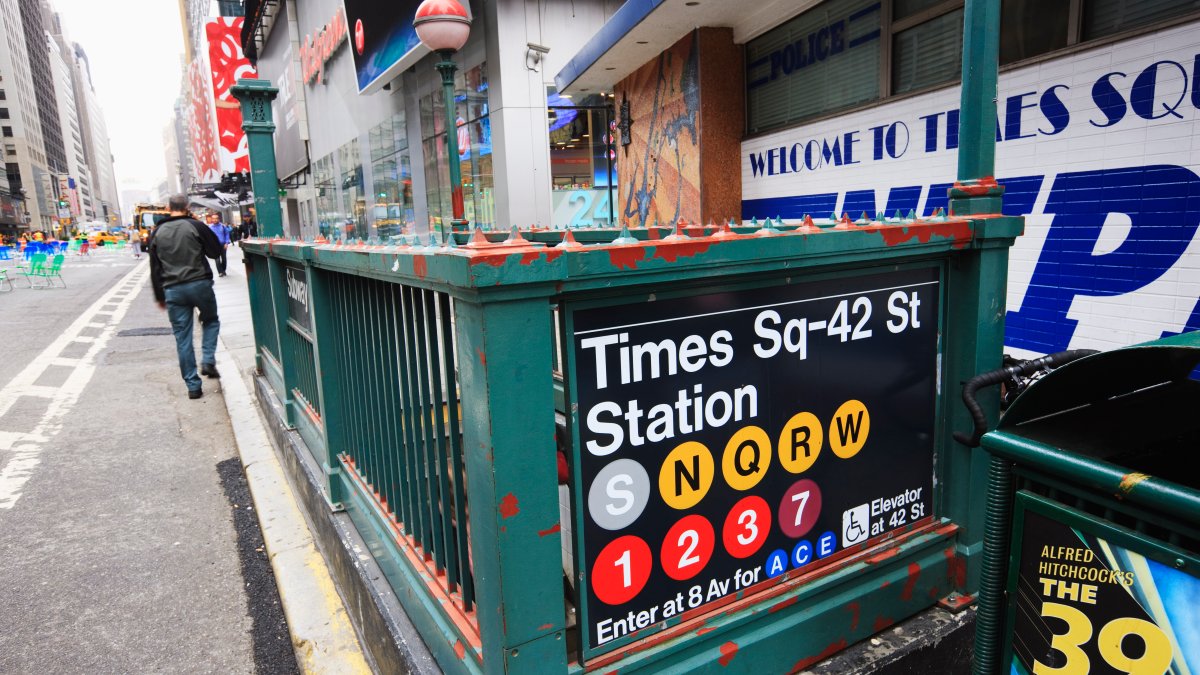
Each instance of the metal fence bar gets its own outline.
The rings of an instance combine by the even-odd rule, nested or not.
[[[415,398],[413,402],[420,421],[416,429],[418,435],[415,449],[419,460],[420,474],[417,481],[421,496],[423,531],[426,556],[431,558],[435,545],[435,534],[438,530],[435,524],[436,514],[431,506],[433,498],[429,476],[431,462],[428,453],[431,440],[429,413],[427,359],[422,342],[422,331],[423,314],[421,310],[419,291],[409,286],[406,290],[412,311],[412,321],[409,326],[416,365],[414,381],[417,385]]]
[[[395,413],[397,425],[397,454],[400,458],[399,471],[400,500],[403,514],[402,522],[405,533],[411,535],[413,531],[413,522],[415,508],[411,486],[412,477],[416,469],[413,462],[411,437],[412,417],[409,402],[410,396],[408,386],[408,366],[403,338],[404,313],[400,301],[401,286],[389,284],[387,288],[387,302],[391,312],[391,332],[394,337],[389,351],[393,356],[397,369]]]
[[[438,368],[442,360],[442,346],[437,338],[438,329],[437,298],[433,291],[421,291],[422,302],[425,306],[425,344],[428,351],[428,368],[430,373],[431,423],[433,441],[430,451],[433,456],[433,467],[436,472],[436,483],[437,500],[432,504],[438,515],[441,524],[437,542],[442,544],[442,563],[438,570],[455,567],[454,554],[454,534],[451,530],[450,493],[450,481],[446,459],[446,432],[445,415],[449,408],[449,399],[442,386],[442,369]]]
[[[437,407],[440,396],[434,391],[430,377],[431,367],[431,356],[427,339],[429,318],[425,309],[425,292],[414,288],[412,292],[416,319],[414,326],[421,380],[422,384],[420,401],[423,435],[421,450],[422,463],[424,468],[424,480],[427,498],[425,503],[429,516],[431,542],[430,549],[436,569],[440,570],[444,564],[445,556],[445,543],[438,522],[439,485],[436,475],[437,470],[436,435],[433,420],[433,409]]]
[[[454,501],[453,520],[456,532],[457,558],[464,608],[469,610],[474,604],[474,586],[466,524],[467,520],[465,482],[466,475],[463,458],[459,397],[457,390],[457,372],[454,339],[451,325],[452,309],[448,294],[438,294],[443,359],[442,364],[447,390],[447,395],[451,473],[454,479]]]
[[[383,356],[377,348],[382,338],[379,327],[379,310],[377,294],[377,281],[368,279],[365,284],[365,292],[361,303],[366,321],[366,329],[363,337],[365,344],[369,345],[370,357],[366,366],[368,378],[368,389],[365,393],[369,416],[373,423],[371,427],[371,442],[372,452],[375,462],[375,474],[372,482],[386,508],[391,509],[391,487],[388,480],[388,462],[385,450],[386,446],[386,436],[382,422],[386,409],[382,396],[384,388]]]
[[[421,417],[419,398],[418,364],[415,347],[414,314],[409,287],[403,286],[398,290],[403,312],[402,331],[407,365],[406,372],[406,404],[408,427],[408,453],[413,470],[409,478],[408,484],[413,505],[413,519],[409,532],[418,546],[424,546],[428,541],[425,524],[424,493],[422,489],[422,469],[418,450],[422,436],[420,431]]]
[[[390,292],[392,284],[376,282],[375,300],[379,309],[378,325],[382,340],[376,345],[384,364],[381,374],[384,380],[381,402],[384,408],[381,423],[386,441],[384,447],[387,460],[387,472],[389,487],[389,507],[397,522],[402,522],[406,516],[400,494],[400,465],[403,459],[403,441],[395,418],[399,407],[398,396],[399,390],[398,369],[394,346],[396,339],[394,315]]]

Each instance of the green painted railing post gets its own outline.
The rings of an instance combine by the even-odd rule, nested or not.
[[[275,318],[279,340],[279,352],[278,357],[283,377],[283,391],[278,393],[286,414],[286,420],[289,428],[295,428],[297,415],[295,398],[292,392],[296,386],[297,378],[294,356],[287,347],[288,315],[288,304],[285,261],[273,256],[270,260],[270,272],[271,292],[275,309]]]
[[[251,169],[251,180],[259,231],[263,237],[283,237],[282,214],[279,201],[279,186],[273,140],[273,134],[276,128],[273,122],[271,103],[279,91],[266,79],[240,79],[230,90],[240,103],[243,116],[243,128],[247,137]]]
[[[566,673],[565,627],[556,465],[553,384],[548,371],[552,363],[551,312],[547,297],[476,304],[459,299],[455,305],[468,494],[471,511],[471,544],[485,673]]]
[[[259,282],[252,270],[254,265],[270,265],[269,259],[264,257],[245,254],[243,260],[246,270],[248,292],[251,304],[251,309],[254,322],[256,328],[260,316],[275,317],[274,307],[263,307],[261,302],[262,294],[266,289],[259,288]],[[255,329],[255,357],[256,369],[259,374],[265,374],[265,369],[262,353],[263,343],[265,336],[259,335],[259,331]]]
[[[340,511],[345,498],[343,482],[338,478],[339,469],[338,454],[347,448],[344,417],[340,406],[343,384],[335,353],[336,346],[334,336],[337,330],[333,309],[336,305],[326,273],[310,265],[306,269],[310,291],[312,328],[317,379],[322,415],[324,434],[324,452],[320,459],[325,477],[327,491],[325,495],[331,508]]]
[[[998,71],[1000,0],[965,0],[961,103],[957,183],[950,190],[950,212],[960,216],[981,214],[998,215],[1002,212],[1003,189],[995,180],[995,130]],[[1007,501],[1007,469],[980,449],[968,450],[960,447],[955,450],[972,453],[967,475],[953,477],[949,485],[988,485],[988,498],[984,504],[968,499],[971,509],[957,520],[964,525],[970,542],[984,535],[981,565],[969,565],[970,585],[978,580],[979,590],[973,671],[978,675],[996,672],[1004,582],[998,570],[1003,570],[1008,534],[1006,530]],[[951,338],[948,350],[967,350],[959,363],[973,363],[974,372],[949,373],[948,382],[960,382],[974,374],[999,368],[1003,351],[1002,343],[1009,249],[1007,245],[983,248],[974,259],[977,266],[955,285],[952,273],[950,288],[961,291],[961,298],[952,302],[966,321],[976,319],[978,326],[992,326],[994,330],[979,329],[976,345],[961,345]],[[998,409],[998,393],[989,389],[978,401],[994,420]],[[960,429],[971,429],[971,422],[961,406],[957,406],[949,417]],[[999,340],[986,339],[998,335]]]

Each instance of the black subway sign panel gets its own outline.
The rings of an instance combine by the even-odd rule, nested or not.
[[[574,413],[579,583],[588,647],[598,653],[771,586],[786,577],[825,565],[888,534],[931,517],[938,345],[939,269],[921,268],[666,299],[629,305],[569,308]]]
[[[306,270],[299,267],[285,266],[285,282],[288,301],[288,307],[289,317],[298,325],[304,329],[311,331],[311,315],[309,301],[309,291]]]

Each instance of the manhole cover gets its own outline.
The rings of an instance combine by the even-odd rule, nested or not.
[[[173,331],[171,327],[167,326],[165,327],[153,327],[129,329],[120,331],[116,334],[119,337],[158,336],[162,336],[173,335]]]

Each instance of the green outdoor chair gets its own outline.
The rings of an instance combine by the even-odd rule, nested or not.
[[[44,277],[47,282],[47,288],[54,288],[54,280],[57,279],[62,288],[66,288],[65,279],[61,276],[61,271],[65,258],[64,254],[59,253],[50,258],[47,265],[43,269]]]
[[[21,274],[25,277],[27,282],[31,288],[47,288],[51,286],[52,282],[47,270],[47,255],[42,253],[37,253],[31,258],[27,269],[22,270]],[[45,279],[44,286],[40,281],[34,282],[40,279]]]
[[[9,278],[6,270],[0,270],[0,289],[6,292],[11,291],[15,288]],[[7,285],[7,289],[3,288]]]

